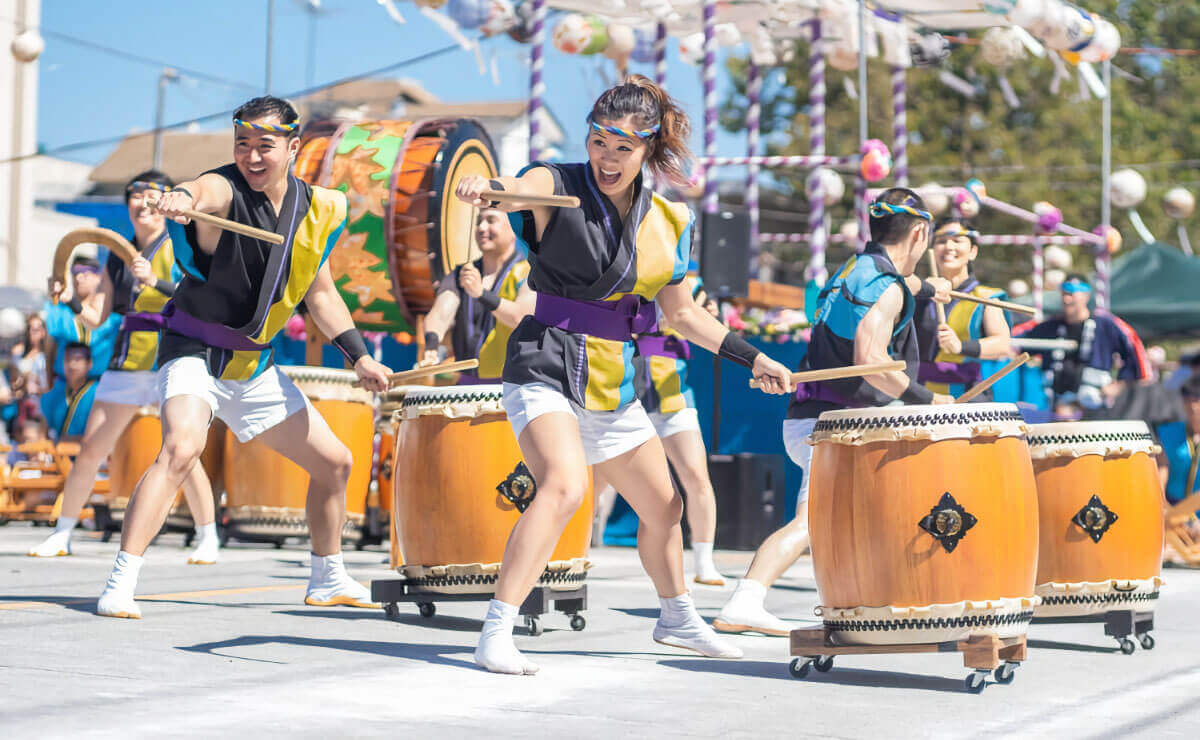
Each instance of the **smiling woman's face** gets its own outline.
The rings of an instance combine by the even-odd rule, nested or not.
[[[588,157],[592,172],[601,192],[610,197],[618,196],[630,188],[642,168],[649,149],[646,142],[635,137],[627,137],[591,129],[587,142]],[[639,128],[632,115],[616,120],[598,120],[597,124],[633,131]]]

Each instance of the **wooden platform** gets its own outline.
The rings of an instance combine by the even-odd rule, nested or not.
[[[993,635],[979,635],[960,641],[887,645],[839,645],[831,641],[829,630],[822,626],[793,630],[790,635],[790,655],[798,657],[811,657],[845,655],[914,653],[962,652],[965,667],[974,669],[987,670],[995,669],[1002,662],[1022,662],[1026,656],[1026,637],[999,638]]]

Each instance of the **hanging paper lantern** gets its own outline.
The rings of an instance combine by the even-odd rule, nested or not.
[[[654,29],[642,28],[636,28],[634,31],[634,46],[631,52],[631,58],[638,63],[649,64],[656,62],[656,58],[654,46],[656,38],[656,34]]]
[[[414,4],[418,7],[422,8],[439,9],[446,4],[447,0],[414,0]]]
[[[1126,168],[1114,172],[1110,180],[1110,198],[1113,205],[1119,208],[1134,208],[1146,198],[1147,186],[1145,179],[1135,170]]]
[[[1033,209],[1038,218],[1036,225],[1039,232],[1043,234],[1051,234],[1055,232],[1063,220],[1061,210],[1046,201],[1040,201],[1034,204]]]
[[[833,68],[842,71],[850,71],[856,69],[858,65],[858,51],[847,46],[832,46],[826,50],[826,62]]]
[[[606,28],[606,34],[609,42],[603,51],[604,56],[621,64],[627,63],[635,45],[635,37],[634,30],[625,24],[611,23]]]
[[[830,207],[842,199],[845,193],[845,183],[836,171],[826,167],[818,167],[811,172],[806,180],[810,191],[818,188],[822,196],[822,201],[826,207]]]
[[[10,44],[10,51],[14,58],[23,63],[33,62],[38,58],[44,49],[44,40],[36,31],[28,30],[17,35]]]
[[[297,314],[289,318],[285,325],[284,332],[287,337],[294,340],[306,341],[306,323],[303,316]]]
[[[603,50],[607,44],[607,37],[602,22],[596,17],[573,13],[560,20],[553,33],[553,43],[558,50],[568,54],[592,55]]]
[[[21,336],[25,330],[26,318],[19,309],[10,306],[0,309],[0,338],[5,339],[12,339]]]
[[[1054,23],[1045,39],[1047,45],[1055,49],[1077,52],[1086,47],[1092,40],[1095,34],[1095,25],[1090,14],[1078,7],[1064,3],[1060,3],[1057,9],[1051,11],[1057,13]]]
[[[1007,14],[1013,10],[1017,4],[1017,0],[985,0],[982,4],[984,11],[989,13],[1001,15]]]
[[[1109,254],[1114,254],[1118,252],[1123,244],[1123,238],[1120,232],[1113,225],[1109,225],[1106,233],[1101,226],[1097,226],[1092,233],[1105,237],[1105,245]]]
[[[491,0],[449,0],[447,8],[447,14],[461,29],[477,29],[490,19],[492,12]]]
[[[966,189],[976,196],[978,198],[982,198],[986,196],[986,188],[983,182],[979,178],[973,177],[968,180],[965,185]]]
[[[1061,246],[1055,245],[1050,245],[1045,248],[1044,253],[1044,259],[1045,265],[1049,268],[1065,270],[1071,269],[1072,263],[1072,257],[1070,252]]]
[[[946,212],[950,205],[950,199],[943,188],[938,184],[934,182],[930,182],[922,185],[915,189],[925,203],[927,211],[936,216]]]
[[[515,26],[517,21],[516,13],[510,0],[489,0],[489,17],[479,28],[485,37],[491,37],[498,34],[507,32]]]
[[[1181,220],[1189,218],[1194,211],[1196,203],[1195,197],[1186,189],[1182,187],[1174,187],[1167,191],[1163,200],[1163,210],[1169,218]]]
[[[876,150],[872,150],[863,155],[860,170],[863,177],[869,182],[877,182],[886,178],[890,173],[893,163],[890,154],[880,152]]]
[[[1119,31],[1111,22],[1099,17],[1093,17],[1095,25],[1095,33],[1090,43],[1079,52],[1081,60],[1087,62],[1095,64],[1111,59],[1120,49],[1121,40]]]
[[[1066,273],[1060,269],[1051,269],[1044,272],[1044,286],[1046,290],[1053,291],[1058,290],[1061,286],[1066,277]]]
[[[1007,293],[1010,298],[1019,298],[1029,294],[1030,289],[1028,283],[1022,279],[1014,279],[1009,282],[1007,286]]]
[[[859,235],[859,223],[855,220],[852,220],[843,222],[839,230],[839,235],[848,241],[854,241],[858,239]]]
[[[980,43],[980,53],[985,62],[1000,69],[1007,68],[1022,60],[1025,55],[1025,49],[1016,30],[1010,27],[992,27],[984,35]]]
[[[704,56],[704,33],[698,32],[682,37],[679,42],[679,51],[681,59],[688,64],[696,65],[702,63]]]
[[[953,197],[953,202],[956,215],[962,218],[970,219],[978,215],[980,211],[980,202],[977,194],[968,187],[956,190]]]
[[[1048,7],[1048,0],[1017,0],[1007,14],[1008,19],[1015,25],[1020,26],[1033,33],[1033,27],[1037,25],[1046,14]]]
[[[741,33],[735,24],[729,23],[716,24],[714,31],[715,39],[720,47],[730,47],[735,46],[741,43],[742,39]]]
[[[914,65],[920,67],[929,67],[941,65],[949,56],[951,51],[950,42],[939,33],[933,32],[924,34],[911,41],[909,50]]]

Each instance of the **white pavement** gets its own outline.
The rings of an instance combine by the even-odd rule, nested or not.
[[[0,528],[0,738],[185,736],[344,737],[381,736],[504,738],[737,737],[1197,737],[1200,728],[1200,572],[1170,569],[1158,609],[1155,650],[1122,656],[1098,624],[1033,626],[1030,655],[1010,686],[991,685],[979,696],[963,692],[964,669],[957,654],[838,657],[833,671],[800,681],[788,677],[786,638],[733,637],[748,655],[741,661],[706,660],[654,644],[650,638],[658,602],[631,549],[594,550],[585,631],[572,632],[564,615],[546,615],[544,635],[530,638],[519,629],[516,643],[542,666],[536,677],[493,676],[475,668],[470,657],[486,603],[439,604],[437,617],[423,620],[412,605],[402,605],[401,622],[387,621],[381,611],[304,606],[308,551],[301,544],[280,550],[240,545],[225,550],[216,566],[188,566],[181,538],[165,534],[149,553],[139,587],[142,621],[98,618],[91,613],[118,546],[78,532],[73,557],[44,560],[23,556],[48,530],[15,523]],[[784,618],[814,622],[815,590],[809,561],[803,559],[768,596],[768,607]],[[382,549],[345,553],[350,574],[363,581],[391,577]],[[693,590],[701,613],[711,621],[731,590],[698,586]],[[750,553],[719,552],[715,562],[729,576],[745,569]]]

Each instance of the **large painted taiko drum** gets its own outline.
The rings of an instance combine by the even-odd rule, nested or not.
[[[240,444],[230,431],[226,439],[224,470],[226,494],[225,521],[233,538],[278,540],[291,536],[309,536],[305,507],[310,476],[301,468],[256,439]],[[325,420],[333,432],[352,452],[353,464],[346,489],[346,518],[342,534],[345,539],[358,539],[361,535],[371,474],[374,430],[374,398],[371,392],[353,385],[357,378],[353,371],[308,366],[280,366],[281,370],[291,378]]]
[[[367,121],[342,124],[330,133],[329,126],[315,125],[299,153],[295,167],[298,178],[347,193],[350,219],[329,257],[333,277],[359,329],[412,333],[415,315],[429,312],[435,296],[435,283],[469,257],[473,235],[471,207],[452,196],[459,180],[466,175],[496,176],[493,143],[480,123],[466,118],[413,121]]]
[[[1037,617],[1081,616],[1123,609],[1152,612],[1161,587],[1160,568],[1164,534],[1163,513],[1164,500],[1155,459],[1158,450],[1146,424],[1140,421],[1108,421],[1041,424],[1030,427],[1029,443],[1038,490],[1040,544],[1036,588],[1042,603],[1034,610]]]
[[[394,515],[401,561],[392,563],[408,580],[409,588],[437,593],[493,593],[505,547],[513,526],[536,495],[536,484],[523,462],[513,431],[501,406],[501,385],[471,385],[411,390],[405,395],[399,415],[394,479],[395,493]],[[592,518],[591,492],[568,523],[538,584],[555,589],[574,589],[585,579]]]
[[[1016,407],[1007,403],[893,407],[825,412],[814,427],[809,516],[814,569],[820,597],[818,612],[835,641],[845,644],[891,644],[947,642],[987,633],[1003,638],[1024,635],[1033,614],[1038,545],[1037,498],[1024,425]]]

